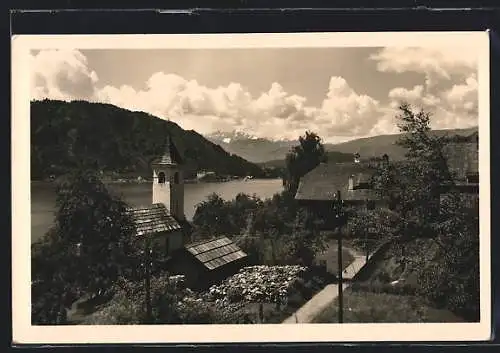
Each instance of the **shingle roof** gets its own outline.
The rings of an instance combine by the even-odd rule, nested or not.
[[[335,200],[337,190],[341,190],[341,199],[351,201],[375,200],[379,198],[373,189],[362,189],[348,190],[348,185],[349,177],[353,175],[355,185],[360,182],[368,182],[374,173],[374,169],[363,163],[322,163],[314,169],[301,178],[295,198],[299,200]]]
[[[465,180],[468,174],[479,174],[478,150],[478,146],[477,142],[456,142],[447,144],[443,149],[443,153],[447,161],[448,167],[450,171],[457,180]]]
[[[239,247],[226,237],[220,237],[220,238],[203,241],[186,246],[186,250],[205,266],[208,270],[213,270],[227,264],[243,258],[248,255],[239,248]]]
[[[136,232],[138,236],[149,235],[160,232],[170,232],[182,229],[181,225],[171,216],[165,206],[159,202],[148,206],[138,207],[133,207],[128,209],[127,212],[131,215],[136,227]]]
[[[153,160],[153,165],[165,165],[182,164],[182,159],[179,152],[176,147],[171,138],[167,135],[165,143],[165,149],[163,155],[158,159],[154,161]]]

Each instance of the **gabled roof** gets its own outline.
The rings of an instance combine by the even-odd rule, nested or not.
[[[192,255],[208,269],[213,270],[227,264],[243,258],[248,255],[243,251],[227,237],[219,237],[221,238],[211,239],[191,244],[186,246],[186,250]]]
[[[157,166],[172,165],[182,164],[182,159],[178,150],[169,135],[167,135],[165,143],[164,152],[162,156],[158,159],[152,162],[152,164]]]
[[[466,180],[468,175],[473,174],[479,174],[478,147],[478,142],[454,142],[446,145],[443,149],[443,153],[447,161],[448,168],[457,181],[461,181]]]
[[[164,205],[160,203],[150,205],[141,207],[134,207],[127,209],[127,214],[131,215],[136,227],[136,235],[141,236],[154,235],[155,233],[176,231],[182,229],[181,225],[170,214]]]
[[[342,199],[350,201],[376,200],[378,197],[375,191],[371,189],[364,189],[348,190],[349,182],[349,177],[353,176],[355,184],[362,182],[369,182],[375,170],[364,163],[351,163],[322,163],[301,178],[295,198],[298,200],[310,200],[327,201],[336,199],[336,193],[340,189]]]

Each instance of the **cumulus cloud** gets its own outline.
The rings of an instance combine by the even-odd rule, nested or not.
[[[448,47],[387,47],[370,56],[370,59],[376,61],[377,69],[383,72],[393,72],[397,73],[412,72],[421,73],[425,75],[425,79],[426,85],[431,86],[439,79],[451,79],[453,75],[465,75],[469,74],[471,70],[475,70],[477,65],[477,52],[471,51],[465,46],[452,46]]]
[[[77,50],[44,50],[30,56],[31,74],[31,94],[33,99],[51,98],[63,100],[80,99],[92,99],[95,92],[95,85],[99,79],[96,72],[89,69],[86,58],[82,53]]]
[[[353,90],[343,78],[339,77],[332,77],[330,81],[327,97],[324,101],[319,112],[320,121],[325,123],[324,129],[332,134],[341,135],[362,135],[367,133],[370,129],[376,123],[377,117],[380,113],[379,102],[371,97],[363,94],[359,94]]]
[[[156,73],[147,82],[146,89],[137,91],[129,86],[116,87],[106,86],[98,92],[98,100],[135,110],[143,110],[164,118],[172,119],[186,128],[192,128],[203,133],[221,130],[243,130],[260,137],[275,138],[295,138],[307,129],[313,129],[337,136],[366,133],[374,122],[374,116],[378,111],[379,102],[368,96],[357,94],[342,77],[331,77],[327,96],[320,107],[307,106],[307,98],[294,94],[290,94],[278,83],[272,83],[269,90],[255,97],[240,84],[232,83],[226,86],[211,88],[201,85],[195,80],[188,80],[176,75],[161,73]]]
[[[328,78],[328,87],[326,95],[320,104],[313,106],[302,96],[289,92],[278,82],[271,83],[269,89],[254,96],[248,89],[239,83],[234,82],[218,87],[208,87],[195,80],[189,80],[176,74],[157,72],[150,76],[142,90],[128,85],[117,86],[105,85],[97,89],[98,74],[90,68],[85,56],[77,50],[45,50],[32,55],[32,99],[48,98],[68,100],[83,99],[109,103],[131,110],[144,111],[162,118],[174,121],[186,129],[193,129],[201,133],[240,130],[258,137],[281,139],[295,139],[306,130],[316,131],[328,142],[337,142],[357,137],[398,132],[395,120],[398,105],[403,101],[434,112],[433,126],[437,128],[472,126],[477,123],[477,81],[475,73],[475,56],[466,52],[459,56],[453,51],[419,48],[384,48],[369,58],[376,62],[378,71],[402,73],[410,71],[423,74],[422,82],[412,87],[396,87],[388,92],[387,100],[381,102],[368,95],[355,91],[343,77],[335,76]],[[437,78],[448,83],[444,88],[430,83]]]
[[[462,128],[476,126],[478,123],[478,101],[477,82],[473,76],[466,79],[464,83],[456,84],[436,95],[426,90],[419,84],[412,89],[396,88],[389,92],[390,103],[389,104],[393,111],[393,115],[397,114],[396,110],[402,102],[406,102],[419,109],[420,108],[432,113],[431,126],[437,129],[443,129],[453,127],[460,127]]]
[[[424,87],[421,85],[417,85],[412,88],[414,89],[400,88],[402,87],[395,88],[390,91],[389,92],[388,96],[391,100],[391,107],[396,108],[399,106],[399,101],[406,101],[414,104],[422,100],[422,98]]]
[[[400,87],[392,89],[388,94],[390,107],[395,110],[403,101],[407,102],[416,107],[421,108],[432,113],[431,124],[433,128],[469,127],[478,125],[478,91],[476,74],[477,70],[477,53],[471,51],[464,47],[454,47],[432,48],[418,47],[420,48],[384,48],[369,58],[376,61],[378,70],[384,72],[393,72],[398,73],[413,72],[424,75],[424,84],[408,88]],[[382,117],[381,121],[388,120]]]

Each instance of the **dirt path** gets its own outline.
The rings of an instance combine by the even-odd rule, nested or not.
[[[322,290],[316,294],[292,315],[283,322],[284,324],[303,323],[309,323],[325,309],[332,304],[334,300],[338,297],[338,284],[329,284]],[[366,257],[350,249],[349,250],[355,259],[343,272],[343,278],[348,280],[352,279],[357,272],[363,267],[366,262]],[[349,287],[350,283],[343,283],[343,290]]]

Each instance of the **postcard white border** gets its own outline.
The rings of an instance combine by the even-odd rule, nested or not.
[[[489,94],[489,32],[381,32],[377,33],[307,33],[285,34],[238,34],[116,35],[25,35],[12,37],[12,241],[12,285],[13,341],[18,344],[135,343],[181,343],[290,342],[438,341],[470,341],[491,339],[490,219]],[[29,115],[30,87],[29,50],[46,48],[103,49],[141,49],[262,48],[293,47],[297,48],[340,47],[368,47],[403,46],[425,47],[454,45],[477,51],[480,57],[478,71],[479,92],[480,216],[480,263],[481,323],[433,324],[320,324],[234,325],[76,326],[31,326],[30,283],[30,218],[30,122]]]

